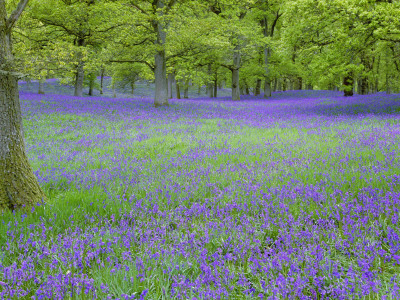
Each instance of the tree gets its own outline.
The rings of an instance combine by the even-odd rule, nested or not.
[[[75,87],[74,96],[82,96],[84,83],[85,69],[91,50],[100,44],[111,39],[115,31],[125,25],[126,21],[120,3],[113,1],[87,0],[68,1],[70,0],[42,0],[35,2],[34,8],[31,12],[30,17],[39,21],[57,34],[60,47],[56,50],[60,52],[68,51],[73,54],[74,60],[73,64],[74,70]]]
[[[225,38],[229,44],[224,50],[228,55],[230,62],[223,61],[219,64],[231,71],[232,77],[232,100],[236,101],[240,100],[240,70],[244,63],[244,59],[248,57],[250,52],[261,43],[261,28],[254,24],[250,18],[246,18],[253,2],[248,0],[245,1],[241,0],[222,0],[214,1],[208,0],[209,8],[210,12],[216,16],[217,16],[216,23],[220,18],[221,25],[217,32],[220,38]]]
[[[18,88],[18,80],[21,75],[18,71],[12,52],[12,29],[26,7],[28,0],[21,0],[13,12],[8,17],[7,13],[5,0],[0,0],[0,210],[28,208],[41,201],[45,201],[46,197],[41,189],[29,163],[26,154],[25,145],[23,137],[23,128],[21,111]]]

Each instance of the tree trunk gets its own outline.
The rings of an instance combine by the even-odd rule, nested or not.
[[[155,67],[154,71],[155,79],[155,97],[154,104],[156,107],[169,105],[168,100],[167,70],[166,65],[166,55],[165,51],[166,33],[161,21],[155,21],[154,26],[157,36],[156,45],[158,49],[155,55]],[[157,3],[158,14],[161,16],[164,5],[163,1],[158,0]]]
[[[257,79],[255,89],[254,95],[256,96],[260,95],[261,91],[261,85],[262,81],[261,79]]]
[[[173,87],[174,75],[171,73],[169,73],[168,76],[168,99],[172,99],[173,97]]]
[[[104,91],[103,93],[104,81],[104,68],[101,69],[101,73],[100,88],[100,94],[103,95]]]
[[[216,76],[216,79],[214,81],[214,92],[213,96],[215,99],[218,95],[218,81]]]
[[[250,92],[249,87],[246,83],[245,86],[245,93],[246,95],[250,95]]]
[[[359,94],[362,95],[367,95],[368,93],[368,81],[366,77],[364,76],[362,76],[359,80]]]
[[[386,94],[391,94],[391,86],[390,77],[388,73],[389,72],[386,72],[386,76],[385,81],[386,79],[385,87],[386,85]]]
[[[83,54],[80,50],[77,55],[78,65],[77,64],[76,74],[75,87],[74,96],[82,97],[83,93],[84,73],[84,67]],[[78,47],[83,47],[85,43],[85,39],[78,39],[77,44]]]
[[[94,91],[95,79],[96,77],[93,75],[90,76],[89,86],[89,90],[88,94],[89,96],[93,96],[94,95]]]
[[[131,90],[131,94],[134,95],[135,85],[135,83],[133,82],[130,83]]]
[[[179,84],[178,80],[176,80],[176,89],[177,99],[181,99],[180,88],[180,82]]]
[[[297,90],[302,90],[303,81],[301,77],[296,77],[295,81],[295,85],[294,89]]]
[[[41,79],[40,79],[38,83],[39,83],[38,92],[38,94],[45,94],[44,87],[45,80]]]
[[[75,87],[74,96],[81,97],[82,97],[83,93],[84,72],[84,62],[81,60],[78,64],[77,68],[76,73]]]
[[[112,83],[113,98],[116,98],[117,97],[116,92],[115,82]]]
[[[213,98],[213,93],[214,95],[213,91],[214,87],[213,89],[213,83],[210,79],[210,81],[208,81],[207,86],[207,94],[208,98]],[[208,74],[211,78],[212,74],[212,66],[210,63],[208,66]]]
[[[6,25],[7,15],[4,1],[0,0],[0,210],[11,210],[24,208],[28,210],[37,203],[46,199],[46,197],[40,187],[30,165],[26,155],[21,111],[18,88],[18,81],[12,55],[11,34],[12,29]]]
[[[344,86],[344,96],[346,97],[353,96],[354,92],[353,91],[354,84],[352,75],[346,75],[344,78],[343,84]]]
[[[265,74],[264,93],[264,98],[268,98],[271,97],[272,93],[271,92],[271,81],[270,74],[269,63],[271,52],[270,48],[268,47],[266,47],[264,51],[265,69]]]
[[[377,76],[375,80],[374,88],[373,93],[378,93],[379,89],[379,77]]]
[[[278,84],[278,80],[276,76],[274,79],[273,90],[275,93],[277,90]]]
[[[235,47],[233,60],[232,77],[232,100],[237,101],[241,100],[240,99],[240,80],[239,73],[241,61],[240,47],[239,45]]]
[[[286,91],[287,89],[287,79],[286,78],[282,78],[282,91]]]
[[[185,79],[184,84],[184,99],[188,99],[189,97],[189,79]]]

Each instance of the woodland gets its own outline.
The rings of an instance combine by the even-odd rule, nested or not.
[[[0,0],[0,299],[400,299],[400,271],[400,1],[394,0]]]

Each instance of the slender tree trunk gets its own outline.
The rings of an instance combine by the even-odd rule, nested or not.
[[[284,78],[282,80],[282,91],[286,91],[287,89],[287,80],[288,79]]]
[[[278,84],[278,80],[276,76],[274,79],[273,91],[276,92],[277,90]]]
[[[246,95],[250,95],[250,92],[249,87],[246,83],[245,86],[245,93]]]
[[[233,60],[232,77],[232,100],[236,101],[240,101],[240,80],[239,73],[241,62],[240,46],[238,45],[235,47]]]
[[[91,96],[95,95],[94,94],[94,89],[95,81],[96,77],[92,74],[90,75],[89,88],[88,95]]]
[[[103,91],[104,83],[104,75],[105,71],[103,67],[101,70],[101,74],[100,87],[100,94],[103,95],[104,91],[103,93],[104,89]]]
[[[166,61],[165,45],[166,39],[166,33],[161,21],[154,21],[154,28],[156,32],[157,36],[156,45],[158,49],[155,55],[155,67],[154,71],[155,79],[155,97],[154,104],[156,107],[169,105],[168,100],[167,72]],[[157,7],[160,12],[158,13],[161,17],[162,13],[161,11],[164,7],[164,4],[162,0],[157,0]]]
[[[294,89],[297,90],[302,90],[303,81],[301,77],[296,77],[295,81],[295,85]]]
[[[27,210],[37,203],[46,199],[44,194],[39,185],[30,165],[26,155],[20,102],[18,88],[18,80],[12,54],[11,36],[12,28],[7,25],[7,14],[4,0],[0,0],[0,210],[11,210],[24,208]]]
[[[134,95],[135,86],[135,82],[132,81],[130,84],[131,90],[131,94]]]
[[[213,96],[215,99],[218,95],[218,85],[217,74],[216,77],[214,81],[214,92]]]
[[[112,84],[112,86],[113,98],[116,98],[117,97],[116,92],[116,86],[114,81]]]
[[[189,97],[189,80],[187,79],[185,79],[184,84],[184,99],[188,99]]]
[[[353,90],[354,86],[353,76],[349,74],[344,77],[343,85],[344,87],[344,96],[346,97],[353,96],[354,92]]]
[[[270,72],[269,63],[270,59],[271,51],[269,47],[266,47],[264,51],[265,66],[266,66],[265,70],[265,74],[264,93],[264,98],[268,98],[271,97],[272,93],[271,92],[271,83]]]
[[[386,72],[386,76],[385,80],[386,82],[385,87],[386,85],[386,94],[391,94],[391,86],[390,77],[388,73],[389,72]]]
[[[177,99],[181,99],[180,88],[180,84],[178,80],[176,80],[176,89]]]
[[[208,98],[213,98],[213,82],[210,80],[207,84],[207,94]],[[212,66],[210,63],[208,66],[208,74],[211,78],[212,74]]]
[[[368,93],[368,82],[367,77],[363,76],[359,79],[359,94],[363,95],[367,95]]]
[[[173,97],[173,87],[174,75],[171,73],[169,73],[168,76],[168,99],[172,99]]]
[[[257,79],[255,89],[254,95],[256,96],[260,95],[261,91],[261,87],[262,81],[261,79]]]
[[[38,90],[38,94],[45,94],[44,87],[45,80],[43,79],[39,79],[38,83],[39,85]]]

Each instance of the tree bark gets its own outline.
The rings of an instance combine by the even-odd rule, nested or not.
[[[103,93],[104,81],[104,72],[105,74],[104,68],[101,69],[101,73],[100,88],[100,94],[103,95],[104,91]]]
[[[240,80],[239,73],[241,61],[240,47],[241,46],[237,45],[234,50],[233,62],[232,75],[232,100],[235,101],[240,101]]]
[[[37,203],[46,199],[45,195],[41,189],[30,165],[26,155],[25,144],[23,136],[23,129],[21,109],[18,88],[18,75],[13,61],[11,39],[12,26],[16,20],[10,20],[10,18],[17,18],[20,14],[28,1],[21,1],[16,9],[8,19],[4,0],[0,0],[0,210],[28,209]]]
[[[116,89],[115,82],[112,83],[113,98],[116,98],[117,97],[116,93]]]
[[[249,87],[246,83],[245,86],[245,93],[246,95],[250,95],[250,92]]]
[[[171,72],[169,75],[168,73],[168,99],[172,99],[173,97],[173,86],[174,76]]]
[[[182,98],[187,99],[189,98],[189,79],[185,79],[184,82],[184,97]]]
[[[81,97],[82,97],[83,93],[84,72],[84,63],[82,59],[82,53],[79,53],[78,56],[78,63],[76,71],[76,75],[75,86],[74,96]]]
[[[271,52],[270,48],[268,47],[266,47],[264,51],[265,66],[265,74],[264,93],[264,98],[268,98],[271,97],[272,93],[271,92],[271,81],[270,74],[269,63]]]
[[[213,89],[213,82],[211,81],[210,80],[207,84],[207,94],[208,98],[213,98],[213,93],[214,95],[213,91],[214,87]],[[211,78],[212,74],[212,66],[210,63],[208,66],[208,74]]]
[[[278,84],[278,80],[276,76],[274,79],[273,91],[276,92],[277,90]]]
[[[95,77],[93,76],[91,76],[89,84],[89,90],[88,94],[89,96],[93,96],[94,95],[94,91]]]
[[[366,76],[362,76],[359,80],[359,94],[362,95],[367,95],[368,93],[368,81]]]
[[[45,94],[44,88],[44,84],[45,80],[41,79],[40,78],[38,84],[39,82],[38,93],[39,94]]]
[[[180,88],[180,82],[179,84],[178,80],[176,80],[176,89],[177,99],[181,99]]]
[[[297,90],[302,90],[303,81],[302,77],[296,77],[295,81],[295,85],[294,89]]]
[[[347,97],[353,96],[354,92],[353,91],[354,84],[353,80],[353,76],[349,74],[344,77],[343,85],[344,87],[344,96]]]
[[[257,79],[255,89],[254,95],[256,96],[260,95],[261,91],[261,85],[262,81],[261,79]]]
[[[214,92],[213,96],[215,99],[218,95],[218,84],[217,75],[216,73],[216,77],[214,81]]]
[[[154,71],[155,79],[155,97],[154,104],[156,107],[169,105],[168,100],[167,70],[166,65],[166,55],[165,51],[166,33],[164,28],[160,21],[154,21],[153,25],[157,36],[156,42],[155,42],[157,49],[155,56],[155,67]],[[161,10],[164,8],[164,4],[163,0],[158,0],[157,3],[158,14],[161,16],[162,14]]]

